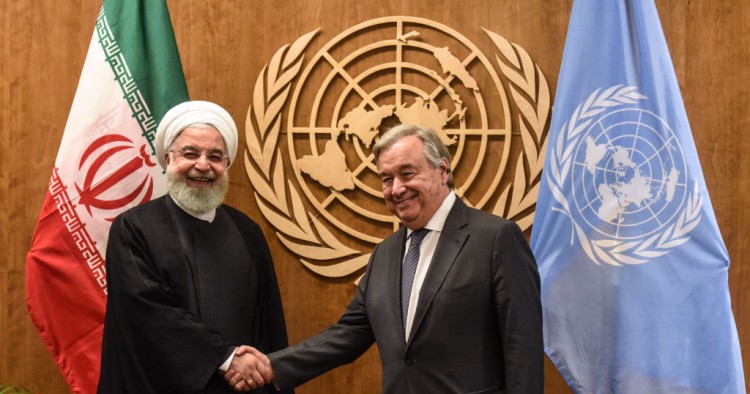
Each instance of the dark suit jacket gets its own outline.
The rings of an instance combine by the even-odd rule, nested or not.
[[[409,340],[405,341],[401,322],[400,293],[401,263],[404,253],[406,230],[402,228],[377,246],[373,252],[366,273],[345,313],[338,322],[321,333],[297,345],[269,355],[281,388],[296,386],[337,366],[352,362],[377,341],[383,372],[383,394],[480,393],[516,393],[531,394],[543,392],[543,345],[539,277],[536,264],[524,236],[517,225],[499,217],[468,207],[458,198],[447,218],[430,267],[422,287]]]

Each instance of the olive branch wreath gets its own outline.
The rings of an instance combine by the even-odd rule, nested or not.
[[[253,102],[248,109],[246,120],[246,143],[248,148],[244,156],[246,172],[254,187],[256,200],[263,215],[278,231],[276,235],[289,250],[306,259],[329,260],[355,255],[361,253],[344,245],[312,214],[306,211],[300,194],[291,181],[285,182],[285,173],[277,144],[281,128],[281,112],[290,92],[293,81],[300,72],[304,50],[320,29],[317,29],[298,38],[293,44],[284,46],[275,53],[270,63],[263,68],[256,82],[254,89]],[[322,266],[303,260],[299,260],[312,271],[327,277],[340,277],[348,275],[366,265],[370,255],[362,255],[334,265]],[[294,242],[291,238],[305,241],[309,244]],[[287,184],[291,208],[287,204]],[[260,172],[251,164],[251,160],[256,164]],[[276,208],[281,214],[277,213],[268,204]]]
[[[286,182],[283,165],[277,145],[281,127],[281,112],[290,92],[292,83],[300,72],[304,51],[319,29],[299,37],[294,43],[282,47],[273,56],[270,63],[263,68],[254,87],[253,102],[247,111],[245,136],[247,147],[244,157],[246,172],[255,189],[255,197],[262,214],[277,230],[276,235],[289,250],[302,257],[300,261],[310,270],[325,277],[345,277],[365,267],[371,255],[348,247],[341,243],[316,216],[306,211],[300,194],[290,180]],[[485,29],[503,56],[513,67],[508,65],[496,56],[502,71],[511,82],[512,94],[521,112],[519,116],[522,139],[525,153],[519,158],[515,174],[515,183],[524,187],[505,188],[493,210],[494,214],[502,215],[507,210],[507,218],[513,219],[535,203],[538,195],[539,183],[535,181],[540,177],[547,142],[540,140],[549,116],[549,90],[546,80],[540,70],[522,48]],[[522,229],[530,227],[533,220],[533,212],[516,220]],[[344,261],[329,265],[321,265],[309,262],[305,259],[322,261],[342,258],[354,256]],[[528,161],[530,179],[527,183],[524,160]],[[307,243],[294,242],[293,238]]]
[[[671,225],[662,233],[658,233],[644,240],[626,242],[612,239],[589,239],[585,231],[573,220],[570,207],[562,189],[571,171],[573,152],[585,130],[601,112],[624,105],[634,104],[648,97],[639,94],[636,87],[616,85],[600,93],[601,89],[595,90],[586,100],[575,109],[569,120],[562,127],[550,157],[550,171],[546,177],[553,196],[560,206],[551,209],[568,216],[575,231],[571,233],[571,246],[577,234],[584,251],[590,259],[598,265],[602,262],[615,266],[642,264],[654,258],[667,254],[673,248],[685,243],[691,238],[687,235],[700,223],[702,202],[696,182],[687,201],[687,205],[675,223]]]
[[[504,189],[494,207],[492,213],[515,221],[523,231],[527,229],[533,224],[534,212],[523,215],[526,210],[536,203],[539,191],[540,179],[547,147],[547,139],[542,139],[550,111],[550,94],[547,82],[542,72],[523,48],[516,44],[512,44],[496,33],[484,29],[500,52],[514,67],[509,66],[496,55],[497,61],[504,75],[509,79],[512,96],[519,110],[518,123],[522,139],[523,150],[517,161],[511,193],[511,184]],[[528,163],[529,173],[527,178],[524,161]]]

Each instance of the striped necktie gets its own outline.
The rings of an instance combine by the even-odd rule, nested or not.
[[[430,230],[424,229],[425,228],[413,231],[410,237],[410,244],[409,249],[404,259],[402,267],[401,297],[402,313],[402,320],[404,331],[406,328],[406,323],[412,287],[420,255],[420,244]]]

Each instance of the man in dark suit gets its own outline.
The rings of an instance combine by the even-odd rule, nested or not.
[[[539,276],[534,259],[522,233],[517,225],[502,218],[468,207],[454,194],[449,151],[432,130],[408,125],[401,125],[385,133],[373,148],[386,204],[404,226],[376,247],[353,299],[338,322],[321,333],[295,346],[270,354],[265,361],[269,367],[265,381],[272,379],[278,388],[295,387],[335,367],[353,362],[376,341],[380,352],[383,374],[382,392],[387,394],[480,393],[516,393],[531,394],[543,392],[543,347]],[[229,375],[230,383],[237,382],[238,375]]]

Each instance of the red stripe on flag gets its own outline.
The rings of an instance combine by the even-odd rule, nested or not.
[[[32,243],[32,248],[27,256],[26,286],[27,304],[32,321],[55,359],[72,391],[76,393],[96,393],[100,364],[101,342],[106,300],[104,261],[82,224],[77,219],[77,215],[65,192],[64,186],[55,191],[55,173],[44,202]]]

